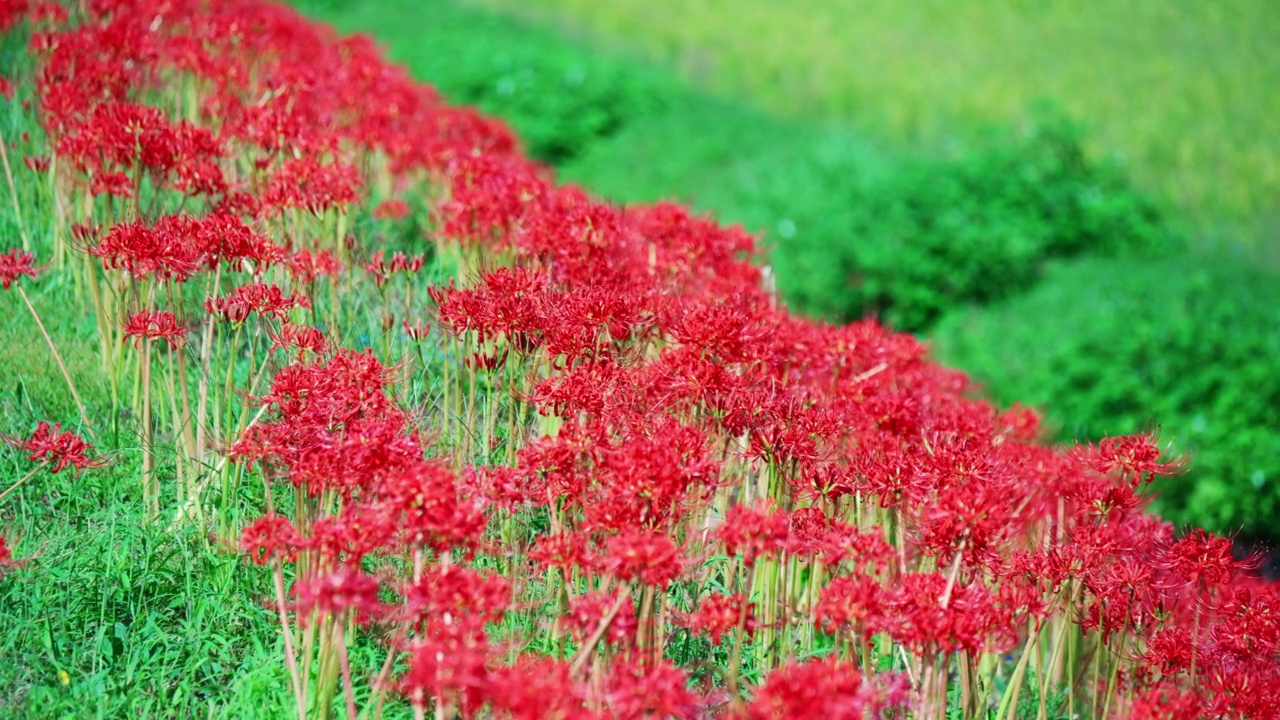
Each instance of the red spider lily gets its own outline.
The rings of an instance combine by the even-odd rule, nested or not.
[[[89,459],[88,453],[94,449],[89,443],[74,433],[61,431],[61,423],[51,425],[44,421],[40,421],[31,436],[25,440],[4,436],[0,436],[10,446],[28,452],[30,462],[45,462],[52,463],[51,472],[56,474],[70,465],[76,472],[104,467],[108,462],[103,458]]]
[[[356,569],[342,568],[313,578],[300,580],[293,587],[294,602],[292,606],[304,623],[313,622],[316,618],[329,615],[340,616],[350,614],[359,623],[369,623],[386,611],[378,599],[379,584],[377,580]]]
[[[135,338],[135,346],[140,345],[143,339],[163,339],[174,349],[180,348],[185,342],[185,330],[177,321],[173,313],[165,312],[143,311],[130,316],[127,320],[124,327],[124,338]]]
[[[1244,665],[1252,658],[1273,656],[1280,648],[1280,589],[1274,584],[1262,586],[1238,586],[1231,589],[1218,607],[1218,617],[1222,619],[1211,635],[1215,648],[1222,656],[1224,663]]]
[[[503,233],[515,225],[528,208],[531,200],[546,195],[546,182],[538,168],[528,161],[481,155],[459,157],[451,168],[451,175],[456,178],[449,201],[441,209],[443,220],[443,232],[450,237],[469,242],[491,241],[496,239],[499,244],[505,242]]]
[[[0,33],[4,33],[8,31],[16,25],[22,20],[24,15],[28,10],[29,0],[2,0],[0,3]]]
[[[187,195],[216,195],[225,192],[227,186],[216,160],[225,154],[221,144],[209,130],[183,122],[172,123],[156,109],[136,104],[106,102],[94,105],[87,117],[70,132],[59,135],[57,146],[59,155],[68,159],[72,167],[90,175],[96,185],[105,176],[122,176],[127,186],[121,189],[128,195],[132,194],[131,169],[141,167],[160,185],[172,184]],[[111,190],[112,194],[123,194],[117,190]]]
[[[402,219],[408,215],[410,211],[409,205],[404,200],[397,198],[393,198],[384,201],[378,204],[374,209],[372,214],[375,219],[388,219],[395,220]]]
[[[610,716],[627,720],[654,717],[691,717],[695,715],[700,703],[687,688],[688,676],[665,660],[650,665],[624,660],[612,665],[610,677],[611,681],[607,699]]]
[[[659,529],[671,528],[678,522],[686,505],[707,494],[715,485],[719,467],[709,459],[704,435],[698,429],[663,420],[656,421],[651,437],[633,437],[615,447],[600,449],[595,464],[595,475],[598,482],[589,489],[583,501],[585,516],[591,527],[610,528],[637,526]]]
[[[442,288],[432,287],[428,291],[436,307],[436,319],[442,327],[459,334],[472,330],[477,331],[480,342],[503,335],[530,331],[547,326],[545,300],[547,278],[531,270],[502,268],[481,277],[476,288],[456,289],[452,283]]]
[[[1161,683],[1145,690],[1135,697],[1131,706],[1127,710],[1125,717],[1135,720],[1181,720],[1185,718],[1205,717],[1208,709],[1198,693],[1180,688],[1173,683]]]
[[[358,613],[407,630],[408,672],[396,683],[420,709],[435,701],[441,714],[582,715],[686,715],[700,712],[680,671],[603,651],[590,664],[542,659],[504,668],[483,627],[510,612],[520,578],[507,583],[468,567],[492,516],[532,511],[552,525],[513,571],[553,568],[598,590],[572,599],[571,631],[585,638],[618,606],[604,640],[623,647],[635,634],[633,609],[620,584],[669,585],[705,551],[688,540],[715,527],[709,507],[726,508],[715,539],[748,567],[784,557],[818,585],[813,621],[837,633],[881,632],[918,655],[1008,647],[1025,627],[1055,615],[1103,635],[1101,666],[1133,666],[1117,683],[1115,712],[1274,717],[1265,703],[1277,694],[1277,592],[1248,576],[1249,564],[1229,558],[1226,539],[1192,535],[1175,541],[1169,525],[1145,513],[1138,487],[1176,469],[1148,436],[1115,438],[1072,452],[1042,445],[1035,415],[974,400],[966,377],[931,363],[921,342],[866,321],[838,328],[792,316],[777,305],[753,237],[671,205],[619,208],[553,182],[549,172],[522,156],[510,130],[469,108],[447,108],[437,93],[388,65],[368,39],[338,40],[281,6],[249,0],[216,3],[125,1],[82,4],[72,27],[55,3],[32,11],[40,117],[67,164],[75,192],[145,199],[137,186],[190,197],[215,214],[71,232],[110,268],[166,282],[217,271],[254,273],[252,288],[212,300],[209,309],[234,322],[265,313],[275,349],[288,348],[291,360],[260,399],[262,416],[234,446],[234,456],[263,466],[267,481],[294,484],[303,503],[323,497],[341,502],[338,514],[309,518],[304,539],[281,518],[264,518],[244,531],[241,548],[257,563],[306,557],[313,576],[297,586],[299,612]],[[428,208],[445,237],[465,243],[485,265],[510,265],[429,293],[446,346],[462,339],[450,360],[484,368],[533,369],[515,400],[557,421],[560,430],[517,447],[515,467],[456,468],[418,437],[395,392],[393,373],[370,354],[328,348],[320,331],[284,322],[304,302],[264,283],[261,268],[284,261],[294,294],[344,270],[325,250],[294,251],[317,223],[285,209],[344,210],[373,186],[407,196],[424,180],[445,199]],[[750,717],[874,715],[899,706],[906,687],[831,660],[784,665],[751,694]],[[689,622],[719,641],[753,610],[778,617],[729,589],[707,598]],[[393,609],[378,606],[378,581],[358,568],[384,554],[389,568],[412,561],[417,581],[387,583],[404,600]],[[386,250],[369,258],[367,280],[375,286],[419,262]],[[181,100],[185,122],[139,102],[153,96]],[[290,233],[288,249],[257,235],[240,218]],[[395,199],[373,210],[379,218],[403,217],[409,204]],[[511,442],[533,434],[517,408]],[[417,342],[431,326],[421,321],[404,329]],[[161,331],[147,322],[132,337]]]
[[[604,554],[600,558],[601,565],[616,578],[626,581],[637,580],[648,585],[654,585],[664,588],[682,574],[684,569],[684,560],[671,538],[664,534],[637,530],[625,530],[607,541]]]
[[[323,567],[359,566],[368,555],[390,547],[395,536],[395,527],[387,516],[365,505],[353,503],[345,507],[338,515],[321,517],[313,522],[311,537],[304,541],[305,548],[313,552]]]
[[[327,352],[329,345],[322,331],[312,327],[287,322],[280,326],[279,330],[271,335],[272,339],[272,349],[293,349],[310,352],[318,357]]]
[[[446,616],[470,618],[485,623],[500,622],[511,605],[512,590],[509,582],[503,578],[486,575],[455,565],[431,568],[420,578],[400,590],[406,603],[398,612],[403,612],[405,618],[420,626],[432,621],[439,621]]]
[[[831,567],[850,562],[855,572],[885,572],[894,556],[894,550],[878,528],[864,533],[844,523],[832,521],[816,507],[793,511],[786,546],[787,553],[797,557],[820,557],[824,565]]]
[[[570,663],[538,655],[523,655],[513,667],[499,667],[490,672],[486,695],[497,716],[521,720],[542,720],[546,718],[559,718],[563,720],[599,720],[600,714],[587,709],[587,690],[584,683],[573,680]]]
[[[936,652],[950,652],[961,649],[976,652],[987,647],[989,640],[999,640],[1002,644],[1017,635],[1002,620],[989,592],[984,586],[958,583],[951,585],[948,596],[948,579],[939,573],[907,573],[890,595],[885,619],[889,625],[888,631],[895,639],[918,655],[927,657]]]
[[[560,568],[567,573],[575,567],[587,567],[593,561],[585,536],[573,533],[560,533],[551,535],[543,535],[538,537],[528,555],[529,559],[545,567],[555,567]]]
[[[24,159],[24,163],[28,169],[36,173],[42,173],[47,172],[50,166],[51,160],[48,156],[29,156]]]
[[[754,603],[744,603],[744,597],[739,593],[729,595],[718,593],[712,593],[703,598],[695,613],[689,616],[686,621],[687,626],[691,631],[708,635],[713,645],[719,645],[725,636],[734,633],[741,623],[746,636],[750,637],[755,631]]]
[[[1175,627],[1156,632],[1147,642],[1146,651],[1142,658],[1144,664],[1149,668],[1158,669],[1163,675],[1175,675],[1181,671],[1189,669],[1196,654],[1191,633],[1187,628]]]
[[[1198,587],[1225,585],[1232,579],[1248,570],[1255,568],[1257,564],[1254,559],[1236,560],[1233,551],[1233,544],[1229,539],[1215,536],[1198,527],[1170,546],[1160,565],[1166,567],[1192,585]]]
[[[167,216],[152,226],[139,222],[121,224],[111,228],[98,244],[89,248],[89,253],[102,258],[104,269],[122,269],[136,276],[151,276],[158,280],[188,281],[207,260],[201,241],[202,223],[188,216]]]
[[[890,598],[884,586],[877,580],[861,575],[834,578],[822,589],[820,599],[814,609],[814,622],[829,633],[844,629],[852,630],[860,637],[867,638],[885,628]]]
[[[562,620],[573,636],[581,643],[592,636],[608,621],[601,639],[618,647],[628,646],[635,641],[638,625],[633,600],[619,589],[610,592],[592,591],[571,599],[568,613]]]
[[[283,167],[272,176],[262,196],[262,213],[270,215],[283,209],[297,207],[319,214],[327,209],[355,202],[358,197],[357,192],[362,184],[355,167],[340,163],[322,164],[315,159],[305,158],[286,162]]]
[[[420,461],[386,479],[381,495],[382,508],[394,518],[406,547],[413,548],[427,547],[439,552],[446,552],[456,547],[475,547],[485,527],[486,519],[475,504],[469,501],[458,484],[456,476],[440,464]]]
[[[279,410],[281,427],[309,425],[331,428],[350,421],[373,422],[399,416],[386,397],[387,370],[370,352],[361,353],[343,349],[324,365],[293,364],[282,369],[276,376],[268,393],[257,400],[263,404],[273,405]]]
[[[279,559],[285,562],[293,562],[296,558],[298,550],[303,547],[303,542],[293,525],[287,518],[272,515],[260,518],[248,526],[241,532],[240,551],[249,557],[254,564],[263,565],[274,559]]]
[[[1165,453],[1158,445],[1154,433],[1107,438],[1100,441],[1094,454],[1089,456],[1090,464],[1101,473],[1114,473],[1135,487],[1145,483],[1150,483],[1158,476],[1171,476],[1183,470],[1187,463],[1186,458],[1178,458],[1171,461],[1160,462]]]
[[[15,560],[12,555],[12,551],[3,535],[0,535],[0,578],[2,578],[6,570],[12,570],[20,568],[31,560],[30,558],[18,560]]]
[[[481,626],[464,617],[431,623],[430,630],[409,647],[408,669],[399,679],[397,687],[415,707],[425,707],[434,699],[457,707],[465,717],[472,715],[481,703],[484,692],[490,684],[489,649],[487,638]]]
[[[312,251],[300,250],[287,258],[286,263],[293,281],[299,284],[308,284],[320,277],[336,277],[341,270],[340,264],[329,252],[321,250]]]
[[[861,720],[867,717],[880,717],[906,706],[909,684],[904,676],[866,678],[853,666],[831,657],[786,665],[769,674],[745,713],[745,717],[756,720],[808,717],[838,720]]]
[[[211,205],[211,211],[215,214],[236,217],[258,217],[262,211],[262,204],[257,195],[242,190],[230,189]]]
[[[287,322],[290,311],[296,308],[311,308],[311,302],[306,297],[295,295],[285,295],[279,286],[254,283],[237,287],[226,296],[205,298],[205,308],[207,312],[235,325],[245,322],[250,314],[256,313],[265,318],[271,318],[282,323]]]
[[[6,253],[0,255],[0,286],[5,290],[10,289],[11,285],[25,276],[35,279],[36,273],[34,266],[34,255],[17,249],[13,249]]]
[[[410,258],[399,252],[394,253],[391,260],[387,263],[384,251],[377,251],[364,267],[373,279],[376,286],[381,287],[387,282],[390,276],[397,273],[411,275],[421,270],[425,258],[421,255]]]
[[[221,264],[226,270],[241,271],[247,263],[252,263],[254,272],[258,273],[273,265],[283,262],[285,257],[284,249],[267,238],[254,232],[232,213],[225,210],[219,210],[201,218],[195,234],[195,241],[206,258],[206,267],[211,271]]]
[[[406,335],[412,342],[419,343],[426,339],[430,335],[431,325],[423,321],[418,321],[411,324],[407,318],[401,323]]]
[[[752,567],[759,559],[772,557],[781,551],[789,534],[789,517],[783,512],[770,512],[735,504],[728,511],[721,526],[717,530],[717,536],[724,545],[726,554],[733,556],[742,553],[746,567]]]
[[[135,193],[134,182],[125,172],[100,172],[93,175],[89,185],[91,194],[95,196],[107,195],[113,197],[128,199],[133,198]]]
[[[327,427],[300,419],[293,423],[263,427],[263,437],[270,437],[273,444],[272,453],[277,461],[287,468],[287,480],[313,497],[330,490],[345,496],[381,488],[393,478],[411,471],[422,451],[417,439],[405,431],[406,419],[402,416],[390,416],[383,420],[356,420],[337,427]],[[390,506],[376,508],[379,513],[388,514],[394,511]]]

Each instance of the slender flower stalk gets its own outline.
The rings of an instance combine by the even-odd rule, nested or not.
[[[1,131],[0,134],[0,162],[2,162],[12,202],[15,218],[22,244],[22,249],[27,252],[32,252],[31,239],[27,232],[23,215],[7,151],[7,144]]]
[[[270,572],[269,607],[281,626],[284,671],[297,716],[379,717],[397,697],[418,717],[918,717],[1048,716],[1050,695],[1064,692],[1070,707],[1138,717],[1270,717],[1262,698],[1280,693],[1280,590],[1261,581],[1224,538],[1175,530],[1145,509],[1144,485],[1181,470],[1151,433],[1065,448],[1047,443],[1037,414],[984,402],[964,377],[933,362],[924,344],[868,320],[839,327],[791,315],[779,302],[753,236],[670,204],[618,207],[554,180],[498,121],[453,105],[386,62],[372,43],[323,31],[281,5],[249,0],[158,5],[140,0],[127,14],[111,3],[86,3],[72,20],[45,3],[32,50],[41,74],[34,104],[51,146],[48,164],[57,216],[56,236],[81,255],[75,282],[91,302],[114,397],[141,422],[143,489],[150,513],[160,512],[160,473],[172,454],[179,521],[240,533],[240,552]],[[82,441],[49,425],[13,444],[53,469],[91,466]],[[0,258],[4,286],[34,274],[29,254]],[[437,250],[435,268],[407,252],[422,239]],[[1024,697],[1034,672],[1040,707]],[[265,516],[244,520],[244,508],[266,506]],[[363,668],[371,645],[386,651]]]
[[[40,318],[36,310],[21,285],[17,285],[16,289],[31,315],[60,371],[76,405],[85,430],[96,443],[100,442],[92,427],[86,407],[65,364],[50,335]]]

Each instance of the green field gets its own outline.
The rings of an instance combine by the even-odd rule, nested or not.
[[[645,53],[676,65],[688,79],[726,95],[750,100],[781,114],[858,121],[889,137],[944,147],[960,128],[1023,122],[1031,106],[1047,100],[1086,125],[1095,148],[1124,159],[1140,183],[1172,200],[1185,211],[1204,236],[1270,245],[1280,229],[1280,89],[1280,28],[1273,3],[1263,0],[1230,0],[1212,3],[1172,3],[1159,0],[1114,0],[1085,4],[1064,0],[955,3],[948,0],[839,2],[835,0],[709,0],[697,3],[643,0],[478,0],[491,7],[553,23],[576,35]]]

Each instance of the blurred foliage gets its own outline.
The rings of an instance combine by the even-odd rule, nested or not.
[[[674,102],[652,123],[633,127],[564,167],[563,176],[614,197],[644,201],[672,195],[767,235],[780,288],[793,307],[837,321],[874,313],[899,329],[921,331],[954,306],[995,301],[1022,292],[1036,281],[1046,260],[1088,252],[1114,254],[1169,251],[1183,247],[1150,200],[1131,186],[1116,166],[1087,158],[1077,128],[1049,113],[1022,135],[1004,129],[948,157],[910,155],[875,147],[849,128],[819,128],[767,117],[709,99]]]
[[[308,0],[298,5],[346,30],[361,30],[388,44],[389,58],[408,66],[420,77],[426,78],[453,102],[477,107],[510,123],[532,157],[554,165],[569,161],[596,143],[659,112],[664,94],[670,93],[676,81],[623,58],[596,53],[550,32],[538,32],[498,15],[469,9],[438,0],[383,0],[377,3],[348,0]]]
[[[718,93],[745,99],[787,117],[860,122],[879,137],[937,147],[967,133],[975,124],[1024,122],[1032,105],[1047,98],[1090,127],[1090,150],[1124,157],[1140,186],[1172,201],[1195,223],[1198,232],[1220,241],[1253,243],[1253,250],[1280,260],[1280,93],[1269,91],[1280,72],[1280,28],[1273,0],[1225,0],[1209,3],[1172,3],[1165,0],[1103,0],[1085,5],[1069,0],[1014,2],[775,0],[609,0],[473,0],[641,53],[676,67],[687,80]]]
[[[983,144],[945,158],[909,158],[871,182],[832,185],[829,175],[817,171],[808,192],[821,192],[831,207],[827,227],[822,235],[806,234],[779,249],[779,265],[788,260],[807,270],[828,267],[821,276],[779,268],[784,290],[800,307],[839,320],[874,313],[898,329],[921,332],[956,304],[994,302],[1023,292],[1036,281],[1046,260],[1089,252],[1107,254],[1171,250],[1180,246],[1150,201],[1134,189],[1114,166],[1088,160],[1077,131],[1065,122],[1050,117],[1022,135],[1002,131]]]
[[[692,92],[649,67],[492,14],[433,0],[417,7],[430,18],[412,43],[402,41],[407,4],[354,4],[342,13],[321,13],[345,28],[360,28],[389,43],[389,53],[455,100],[476,105],[511,122],[537,157],[557,165],[562,177],[620,201],[678,199],[767,235],[782,294],[799,310],[841,321],[875,312],[898,329],[921,331],[954,305],[1006,298],[1031,286],[1046,258],[1154,247],[1170,242],[1153,206],[1115,168],[1087,159],[1080,132],[1067,122],[1046,114],[1024,134],[998,130],[947,156],[920,156],[874,146],[855,130],[776,118],[735,103]]]
[[[1055,268],[1033,292],[1005,303],[957,313],[941,321],[934,334],[938,358],[967,369],[1001,401],[1040,405],[1065,437],[1095,440],[1108,435],[1131,434],[1158,423],[1175,453],[1190,453],[1193,462],[1185,475],[1156,482],[1160,509],[1169,519],[1227,533],[1242,530],[1248,536],[1277,539],[1280,531],[1273,523],[1280,509],[1280,300],[1280,277],[1233,260],[1188,256],[1129,263],[1087,258]]]

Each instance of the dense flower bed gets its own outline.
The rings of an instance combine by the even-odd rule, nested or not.
[[[1036,414],[1021,407],[1003,411],[974,396],[965,376],[932,363],[917,340],[867,321],[838,327],[798,318],[777,303],[751,237],[669,204],[616,208],[554,181],[501,123],[447,103],[385,61],[367,38],[339,38],[284,7],[255,0],[133,0],[63,5],[5,2],[0,27],[30,26],[38,111],[50,152],[26,159],[22,181],[43,186],[57,212],[55,244],[27,248],[78,282],[100,330],[103,368],[138,421],[142,492],[156,517],[203,524],[238,539],[246,560],[272,568],[272,597],[298,717],[376,716],[398,694],[421,716],[604,717],[860,717],[877,715],[1011,717],[1061,697],[1075,714],[1152,718],[1280,716],[1280,591],[1256,579],[1226,540],[1196,530],[1182,536],[1143,509],[1140,487],[1178,468],[1149,436],[1116,437],[1082,448],[1041,443]],[[83,440],[42,424],[34,436],[12,440],[41,468],[95,471]],[[0,262],[6,290],[36,272],[32,255],[13,249]],[[258,486],[264,515],[244,525],[236,486]],[[361,667],[349,651],[357,644],[379,646],[384,661]],[[427,285],[431,271],[453,273],[449,283]],[[0,568],[16,562],[0,543]]]

